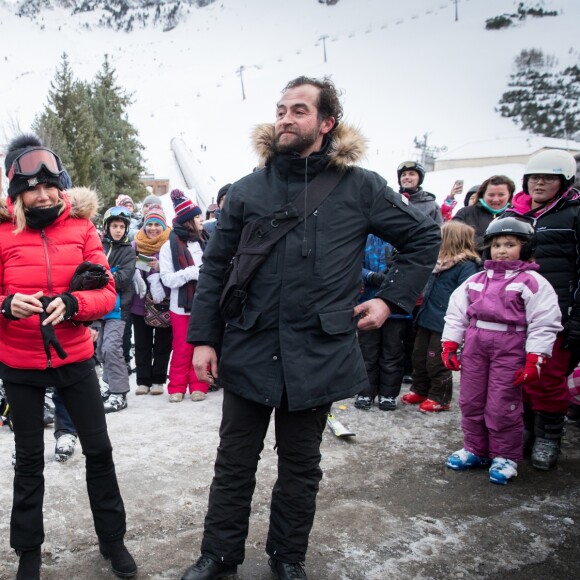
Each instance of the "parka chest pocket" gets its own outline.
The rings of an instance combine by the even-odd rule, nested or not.
[[[356,330],[357,320],[353,315],[353,309],[349,308],[344,310],[320,313],[318,314],[322,329],[327,335],[336,335],[354,333]]]
[[[227,321],[227,325],[242,330],[249,330],[253,328],[256,324],[262,312],[252,310],[245,308],[241,314],[237,317],[231,319]]]

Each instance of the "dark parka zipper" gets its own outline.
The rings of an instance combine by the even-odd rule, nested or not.
[[[48,245],[46,236],[44,228],[40,233],[43,244],[44,251],[46,260],[47,273],[48,285],[48,292],[49,296],[52,296],[52,280],[51,275],[50,260],[48,250]],[[50,352],[47,352],[47,368],[52,368],[52,363],[51,359]]]

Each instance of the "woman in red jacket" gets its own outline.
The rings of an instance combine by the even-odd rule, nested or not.
[[[40,579],[41,546],[43,542],[44,450],[43,404],[46,386],[55,386],[76,427],[86,460],[86,477],[88,493],[101,553],[111,560],[113,570],[118,576],[128,577],[136,574],[137,566],[122,542],[126,528],[125,510],[118,487],[98,381],[92,360],[93,344],[86,322],[100,318],[115,307],[116,294],[112,276],[102,289],[71,291],[70,284],[78,266],[86,261],[101,265],[102,273],[110,271],[99,238],[89,218],[97,211],[97,194],[87,189],[62,191],[59,180],[62,167],[60,159],[34,136],[20,136],[11,143],[5,159],[6,174],[9,180],[8,199],[0,202],[0,371],[13,417],[16,451],[13,504],[9,539],[20,558],[17,579]]]

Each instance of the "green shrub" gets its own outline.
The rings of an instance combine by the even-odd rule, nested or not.
[[[503,15],[497,16],[486,20],[485,28],[488,30],[495,30],[510,27],[513,23],[510,15]]]

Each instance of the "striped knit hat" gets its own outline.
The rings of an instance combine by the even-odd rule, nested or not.
[[[163,228],[164,232],[167,227],[167,223],[165,214],[161,207],[157,206],[152,206],[145,216],[144,221],[143,227],[152,222],[160,224]]]
[[[127,204],[131,204],[131,205],[134,210],[135,206],[135,205],[131,197],[125,194],[121,194],[116,198],[116,202],[115,205],[118,206],[127,206]]]
[[[174,224],[183,224],[198,215],[201,215],[202,211],[191,199],[187,198],[183,192],[177,188],[171,191],[170,196],[173,203],[175,214],[173,221]]]

